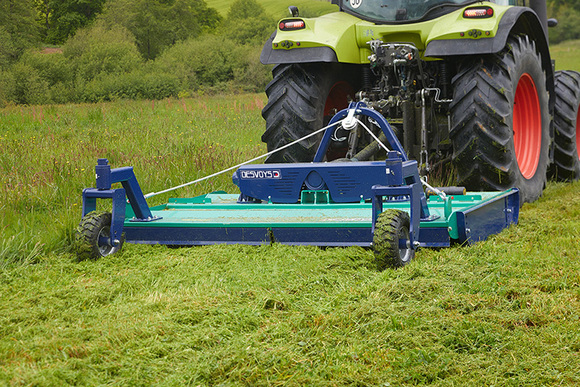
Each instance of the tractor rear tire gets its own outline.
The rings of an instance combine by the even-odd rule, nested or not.
[[[263,110],[262,115],[266,121],[266,130],[262,137],[262,141],[266,143],[268,151],[272,151],[301,138],[325,126],[336,111],[346,108],[350,100],[354,99],[354,91],[356,71],[352,71],[352,65],[329,63],[308,63],[306,64],[284,64],[278,65],[272,70],[273,80],[267,85],[266,92],[269,101]],[[291,163],[312,161],[323,133],[302,141],[290,147],[275,153],[267,158],[266,163]]]
[[[452,126],[450,135],[453,145],[453,160],[457,170],[459,183],[471,190],[504,190],[516,186],[520,191],[521,203],[534,201],[540,197],[546,184],[546,176],[549,163],[550,125],[549,96],[546,87],[546,77],[536,45],[525,36],[509,38],[505,49],[498,53],[463,62],[453,80],[454,96],[451,106],[451,116]]]
[[[105,212],[91,212],[83,217],[76,231],[76,237],[78,245],[78,256],[80,260],[87,259],[98,259],[116,253],[122,248],[125,237],[123,234],[119,244],[115,247],[103,242],[103,239],[110,238],[110,230],[112,217],[111,213]]]
[[[413,259],[415,252],[410,246],[401,247],[401,240],[404,244],[410,240],[410,218],[407,212],[391,209],[389,209],[379,214],[375,227],[373,238],[373,249],[377,269],[381,271],[387,268],[396,268],[401,267],[407,264]]]
[[[580,159],[579,155],[580,147],[580,73],[573,71],[557,71],[555,77],[555,108],[554,117],[555,137],[554,160],[554,175],[558,180],[565,181],[576,180],[580,178]]]

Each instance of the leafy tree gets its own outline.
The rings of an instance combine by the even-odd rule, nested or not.
[[[275,19],[266,14],[262,6],[255,0],[236,0],[232,5],[222,26],[222,30],[226,36],[237,43],[244,44],[261,45],[267,40],[275,28]]]
[[[12,35],[7,31],[5,27],[0,26],[0,70],[8,68],[13,61],[18,57],[18,50],[12,38]]]
[[[557,9],[563,6],[565,6],[563,7],[569,6],[575,9],[579,9],[580,7],[580,0],[551,0],[547,1],[548,8],[552,7],[553,8]]]
[[[549,33],[550,43],[555,44],[567,40],[580,39],[580,0],[567,1],[567,2],[555,0],[548,3],[548,13],[549,17],[555,18],[559,21],[557,26],[549,29]]]
[[[35,20],[34,8],[33,3],[29,0],[0,0],[0,69],[5,68],[18,59],[27,48],[35,46],[39,41],[39,32]]]
[[[102,17],[108,25],[117,24],[122,25],[134,34],[138,48],[145,59],[152,59],[158,56],[162,51],[180,41],[186,40],[187,38],[199,36],[202,32],[213,31],[221,21],[221,17],[215,9],[209,8],[204,0],[110,0]]]
[[[108,0],[34,0],[36,8],[38,13],[37,20],[43,31],[44,39],[47,43],[55,44],[59,44],[63,43],[79,29],[85,26],[90,22],[95,19],[98,14],[102,12],[104,4]]]

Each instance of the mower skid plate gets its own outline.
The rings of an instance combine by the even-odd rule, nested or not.
[[[193,198],[170,199],[169,203],[151,208],[152,215],[160,218],[153,222],[134,222],[131,206],[127,206],[124,230],[127,242],[149,244],[186,245],[231,244],[246,244],[253,245],[276,243],[293,245],[340,246],[371,246],[373,238],[372,231],[372,204],[368,202],[349,203],[293,204],[251,203],[238,203],[239,195],[217,192]],[[471,243],[483,240],[518,221],[519,209],[519,196],[517,188],[501,192],[476,192],[450,198],[451,206],[438,197],[430,197],[427,202],[431,216],[429,220],[421,220],[419,238],[420,247],[447,247],[454,243]],[[397,209],[410,212],[409,201],[385,201],[382,209]]]

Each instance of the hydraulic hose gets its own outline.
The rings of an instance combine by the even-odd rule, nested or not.
[[[367,161],[378,152],[381,148],[376,140],[368,145],[358,153],[352,157],[352,161]],[[382,130],[378,138],[380,142],[384,143],[387,140],[385,135]]]

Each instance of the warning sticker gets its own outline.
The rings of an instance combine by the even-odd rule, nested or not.
[[[357,8],[361,6],[363,1],[364,0],[350,0],[350,3],[351,7],[356,9]]]

